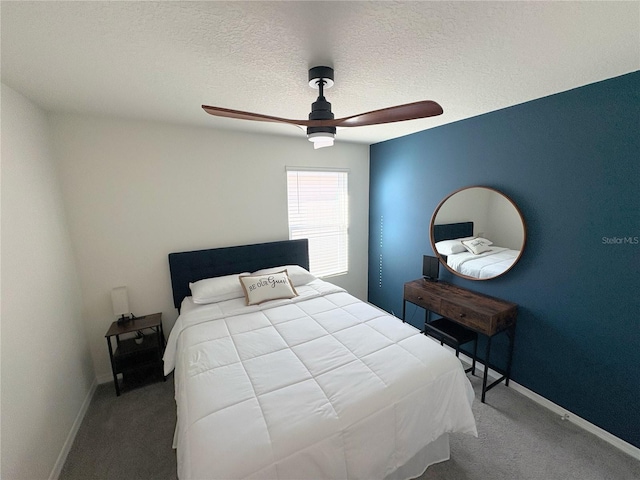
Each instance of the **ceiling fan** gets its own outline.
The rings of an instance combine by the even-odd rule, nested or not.
[[[422,101],[390,107],[347,117],[335,119],[331,109],[331,103],[324,98],[324,89],[333,87],[334,81],[334,72],[332,67],[319,66],[309,69],[309,85],[313,88],[319,90],[318,98],[313,104],[308,120],[296,120],[212,106],[202,105],[203,109],[208,113],[215,116],[257,121],[286,123],[301,127],[306,127],[307,136],[316,149],[333,145],[337,127],[354,127],[376,125],[430,117],[442,114],[443,110],[439,104],[433,101]]]

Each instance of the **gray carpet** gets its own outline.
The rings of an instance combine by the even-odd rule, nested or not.
[[[96,480],[100,479],[127,480],[176,480],[176,457],[172,445],[173,436],[176,420],[176,410],[173,391],[173,377],[169,376],[166,382],[160,382],[123,392],[117,397],[112,383],[98,385],[96,391],[61,472],[59,480]]]
[[[451,460],[429,467],[419,480],[640,480],[640,462],[611,446],[607,443],[541,407],[512,389],[500,385],[487,393],[487,403],[474,402],[473,408],[478,427],[479,438],[455,434],[451,436]],[[99,385],[60,476],[60,480],[121,479],[176,480],[176,455],[171,446],[175,422],[175,405],[173,397],[173,382],[171,376],[166,382],[153,384],[115,396],[112,384]],[[481,380],[470,376],[477,394]]]
[[[481,378],[470,377],[476,393],[473,409],[477,424],[478,438],[462,435],[451,435],[451,460],[429,467],[419,480],[445,479],[450,480],[640,480],[640,461],[622,452],[601,439],[575,425],[502,384],[487,392],[485,404],[480,403]]]

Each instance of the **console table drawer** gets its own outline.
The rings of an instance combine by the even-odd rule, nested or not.
[[[484,335],[491,336],[514,325],[517,317],[517,305],[497,298],[479,294],[445,282],[432,282],[421,279],[404,283],[404,300],[459,323]]]
[[[485,334],[489,335],[493,334],[492,330],[491,319],[472,309],[450,302],[442,299],[439,313],[443,316]]]
[[[427,310],[436,311],[440,310],[440,298],[431,296],[423,289],[413,288],[409,285],[405,283],[404,290],[404,299]]]

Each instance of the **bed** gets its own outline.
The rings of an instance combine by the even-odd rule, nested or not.
[[[165,374],[174,372],[177,421],[174,439],[180,480],[235,478],[258,479],[408,479],[420,476],[429,465],[449,458],[449,432],[477,433],[471,406],[474,394],[460,362],[453,354],[406,323],[348,294],[345,290],[315,277],[308,272],[308,248],[306,239],[170,254],[169,260],[175,307],[181,312],[168,338],[164,359]],[[242,279],[243,285],[265,275],[278,279],[284,266],[296,295],[247,306],[246,293],[213,296],[221,301],[204,303],[197,285],[220,281],[232,289],[235,274],[268,270]]]
[[[433,236],[436,250],[446,261],[448,267],[465,276],[477,279],[489,279],[503,274],[516,262],[522,251],[499,246],[489,241],[483,251],[471,251],[462,245],[463,240],[471,241],[474,237],[473,230],[473,222],[460,222],[448,224],[433,224]]]

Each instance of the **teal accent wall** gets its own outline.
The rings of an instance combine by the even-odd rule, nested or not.
[[[511,378],[520,384],[629,443],[640,448],[640,379],[640,155],[640,71],[371,146],[370,185],[369,301],[401,316],[404,282],[421,277],[422,255],[433,254],[428,237],[431,213],[446,195],[464,186],[483,185],[499,189],[517,203],[524,216],[528,231],[527,246],[519,263],[507,274],[491,281],[473,281],[457,278],[441,267],[441,279],[473,290],[520,304]],[[425,314],[420,308],[408,305],[405,317],[416,326],[421,326]],[[506,356],[506,341],[501,339],[492,345],[494,358]]]

